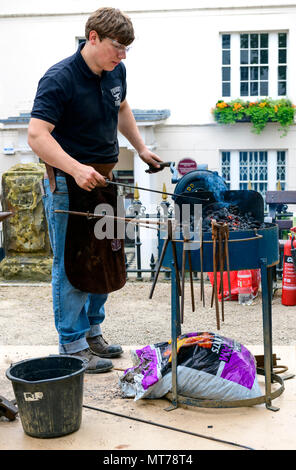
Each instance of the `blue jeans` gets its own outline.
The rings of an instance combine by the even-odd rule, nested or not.
[[[56,210],[69,210],[69,204],[67,184],[65,177],[59,176],[56,179],[56,189],[54,193],[51,193],[48,179],[44,179],[44,186],[45,194],[43,197],[43,203],[48,224],[49,236],[53,253],[52,280],[52,286],[53,306],[55,322],[55,326],[59,335],[59,353],[74,353],[80,351],[89,347],[85,337],[92,337],[102,334],[100,326],[105,317],[105,312],[104,305],[108,296],[107,294],[91,294],[80,291],[71,285],[65,272],[64,261],[64,247],[67,228],[68,214],[61,214],[53,212]]]

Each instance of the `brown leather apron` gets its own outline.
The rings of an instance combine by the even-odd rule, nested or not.
[[[102,219],[96,218],[91,218],[69,214],[66,234],[64,256],[65,271],[70,283],[76,288],[84,292],[98,294],[106,294],[117,290],[123,287],[126,282],[126,275],[124,245],[124,239],[116,239],[116,224],[115,222],[114,237],[110,239],[106,238],[98,239],[95,234],[95,224]],[[73,211],[94,213],[96,207],[100,204],[109,204],[112,208],[116,217],[117,209],[117,187],[113,185],[109,185],[106,187],[97,187],[89,192],[79,187],[72,176],[65,174],[68,188],[69,198],[69,211]]]

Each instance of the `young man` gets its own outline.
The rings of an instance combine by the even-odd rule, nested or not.
[[[44,181],[44,204],[54,257],[52,274],[53,304],[56,328],[59,335],[59,349],[61,354],[71,354],[80,356],[87,361],[87,373],[105,372],[113,367],[110,358],[119,356],[122,352],[121,345],[109,345],[102,336],[101,324],[105,316],[104,305],[107,299],[107,294],[95,293],[90,294],[76,288],[70,283],[65,271],[64,260],[64,248],[67,230],[68,217],[55,213],[56,209],[69,210],[69,177],[73,178],[74,185],[86,195],[98,187],[107,187],[106,178],[112,179],[112,171],[118,159],[117,127],[137,151],[141,159],[151,166],[158,167],[159,157],[145,146],[126,98],[126,79],[125,68],[121,60],[125,58],[129,45],[134,41],[134,30],[130,19],[118,9],[110,8],[100,8],[89,17],[85,29],[86,42],[82,43],[75,54],[52,66],[39,81],[28,131],[28,143],[36,154],[45,162],[48,176]]]

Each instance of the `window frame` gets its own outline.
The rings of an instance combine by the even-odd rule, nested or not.
[[[223,178],[223,166],[222,162],[223,158],[223,153],[229,153],[229,162],[227,165],[231,170],[227,173],[230,175],[230,179],[225,182],[228,184],[230,190],[239,190],[241,181],[240,178],[240,152],[267,152],[267,191],[276,190],[278,181],[277,177],[278,175],[278,168],[284,166],[285,178],[280,180],[282,189],[285,189],[287,182],[287,173],[288,153],[288,149],[232,149],[224,149],[220,151],[220,173]],[[282,162],[279,166],[279,153],[283,153],[281,152],[285,153],[285,162],[283,166]],[[243,183],[249,183],[249,180]]]
[[[242,31],[234,32],[224,31],[220,32],[220,92],[223,99],[231,100],[240,98],[246,101],[253,101],[270,97],[274,99],[287,99],[289,84],[288,68],[289,58],[289,30],[275,30],[269,31],[263,30],[261,31]],[[250,95],[250,86],[248,91],[249,95],[241,95],[241,81],[240,77],[242,64],[240,62],[240,39],[242,34],[268,34],[268,95]],[[279,63],[279,36],[281,34],[286,34],[286,64]],[[223,36],[230,35],[230,65],[223,64],[223,43]],[[279,66],[286,66],[286,80],[279,80]],[[230,67],[230,81],[223,81],[223,67]],[[286,82],[286,95],[278,95],[279,87],[279,82]],[[230,93],[228,96],[223,94],[223,83],[230,83]],[[251,63],[245,66],[251,68]]]

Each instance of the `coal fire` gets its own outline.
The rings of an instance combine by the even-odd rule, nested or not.
[[[245,212],[247,213],[242,213],[239,206],[235,205],[226,205],[218,203],[216,204],[211,204],[211,207],[205,207],[203,211],[203,231],[211,231],[211,224],[212,220],[216,220],[216,222],[221,223],[227,223],[229,230],[240,230],[261,229],[266,227],[266,224],[259,221],[254,217],[251,211]]]

